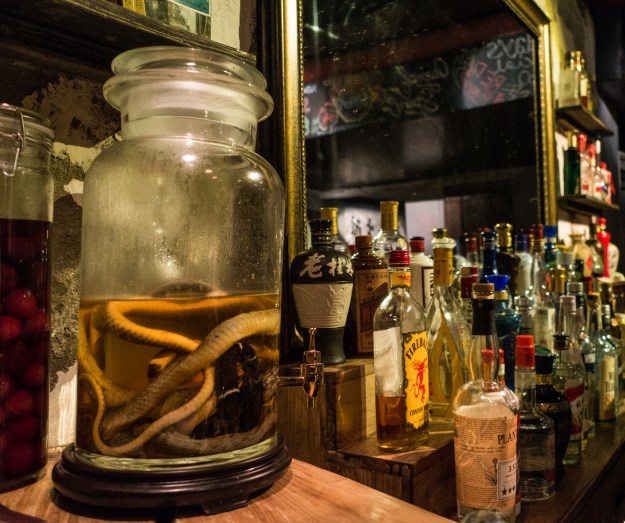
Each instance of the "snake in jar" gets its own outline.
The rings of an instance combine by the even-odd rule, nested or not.
[[[256,336],[273,336],[279,333],[280,315],[277,309],[256,310],[262,303],[255,298],[220,298],[219,304],[209,305],[205,302],[181,304],[160,300],[146,302],[118,301],[97,306],[80,321],[78,357],[80,368],[79,382],[89,385],[96,399],[97,409],[92,428],[92,439],[97,449],[104,455],[121,456],[135,453],[151,440],[168,448],[176,447],[183,456],[199,452],[216,453],[243,447],[263,440],[273,422],[268,414],[261,423],[245,432],[208,438],[203,442],[187,435],[199,424],[215,412],[219,399],[215,389],[215,362],[230,348],[248,338]],[[172,359],[144,389],[138,392],[118,384],[106,375],[100,366],[103,357],[100,332],[103,327],[116,334],[119,338],[136,343],[176,352],[179,356]],[[132,321],[131,317],[166,317],[171,320],[178,316],[215,323],[215,314],[228,315],[240,310],[244,311],[212,327],[202,341],[194,340],[179,334],[140,325]],[[263,377],[265,401],[275,392],[275,366]],[[141,432],[120,437],[120,433],[134,423],[150,416],[156,418],[148,424],[143,423]],[[201,379],[195,389],[184,391],[184,384],[197,379],[198,375]]]

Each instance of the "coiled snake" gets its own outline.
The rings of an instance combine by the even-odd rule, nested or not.
[[[91,393],[97,407],[91,430],[92,442],[100,453],[111,456],[129,456],[146,453],[144,446],[148,443],[182,456],[213,454],[250,446],[269,435],[275,422],[271,409],[251,430],[201,439],[189,436],[193,430],[216,411],[219,399],[215,386],[215,363],[229,349],[245,340],[276,336],[280,326],[280,312],[276,309],[267,309],[267,303],[254,298],[218,298],[182,304],[166,300],[132,301],[113,301],[98,305],[83,314],[80,321],[78,354],[80,386]],[[174,352],[174,356],[143,390],[135,391],[118,383],[106,374],[102,368],[105,357],[102,338],[105,331],[129,342]],[[143,326],[129,318],[165,318],[171,321],[178,318],[209,325],[208,332],[200,342],[174,332]],[[269,402],[275,392],[275,372],[277,368],[277,350],[268,347],[262,357],[270,361],[270,369],[261,377],[264,385],[262,402]],[[217,316],[229,318],[216,325]],[[196,382],[195,387],[185,389],[185,384]]]

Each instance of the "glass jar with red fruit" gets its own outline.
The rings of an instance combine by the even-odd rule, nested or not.
[[[0,490],[8,490],[38,479],[43,473],[46,461],[47,439],[49,326],[50,312],[50,252],[49,243],[53,204],[53,180],[49,172],[49,164],[54,135],[47,120],[34,112],[2,103],[0,109]]]

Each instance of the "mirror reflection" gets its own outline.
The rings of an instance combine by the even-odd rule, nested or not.
[[[374,0],[319,0],[303,3],[304,97],[308,218],[318,217],[321,207],[339,207],[339,232],[350,245],[358,234],[375,234],[380,226],[379,202],[385,199],[400,201],[400,229],[405,236],[424,235],[428,252],[433,227],[447,227],[449,235],[458,238],[465,232],[504,221],[514,224],[515,231],[531,226],[539,217],[535,81],[536,45],[535,37],[514,15],[504,1]]]

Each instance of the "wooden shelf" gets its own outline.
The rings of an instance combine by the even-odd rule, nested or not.
[[[571,212],[592,215],[601,215],[606,211],[616,211],[620,210],[618,205],[607,203],[592,197],[580,195],[566,195],[558,198],[558,207],[563,210]]]
[[[610,136],[614,133],[598,118],[594,114],[584,107],[580,106],[571,106],[557,109],[556,113],[557,123],[566,130],[579,131],[594,137]]]

